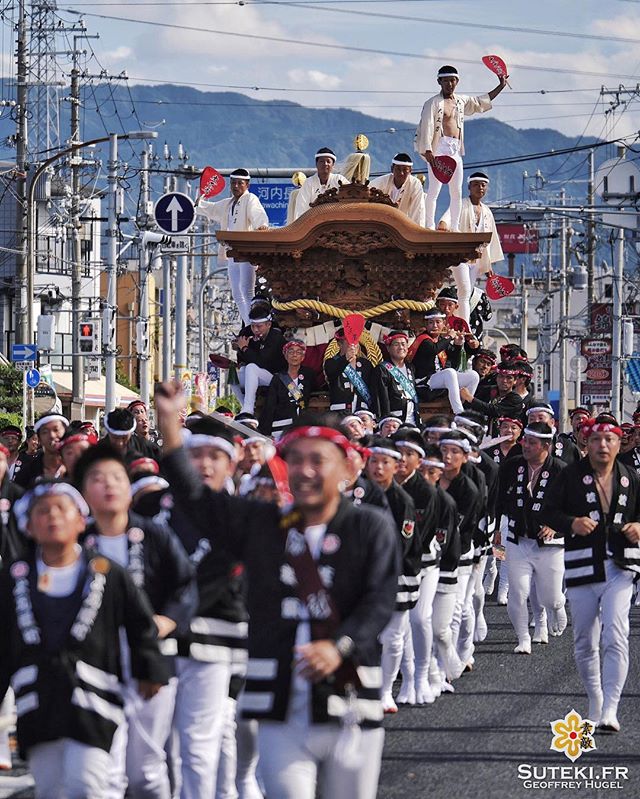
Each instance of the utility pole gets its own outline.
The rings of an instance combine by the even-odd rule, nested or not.
[[[107,245],[107,258],[105,271],[107,284],[106,299],[106,305],[103,318],[103,342],[105,346],[106,376],[105,403],[105,414],[114,409],[116,404],[116,343],[117,297],[117,250],[118,232],[117,209],[117,190],[118,138],[117,134],[109,134],[109,153],[107,187],[108,210]]]
[[[16,171],[16,228],[18,244],[16,258],[16,294],[15,298],[16,310],[15,341],[21,343],[33,343],[27,338],[28,306],[34,299],[27,296],[27,216],[28,212],[26,200],[27,194],[27,164],[28,130],[27,123],[28,111],[27,58],[27,33],[25,0],[19,0],[18,9],[16,60],[17,64],[16,78],[17,82],[17,92]]]
[[[187,307],[188,277],[188,258],[186,253],[177,256],[177,265],[175,303],[175,351],[174,376],[175,380],[181,380],[184,372],[187,368]],[[187,193],[187,177],[181,172],[178,176],[178,192]]]
[[[621,405],[622,385],[622,321],[623,309],[622,296],[624,268],[624,242],[625,230],[620,227],[616,230],[617,238],[616,255],[613,274],[613,310],[612,363],[612,402],[611,411],[615,418],[621,421],[622,403]]]
[[[559,407],[558,430],[561,431],[565,425],[568,414],[567,389],[567,342],[566,338],[567,328],[568,306],[567,265],[567,223],[564,214],[561,219],[560,240],[560,316],[558,330],[559,356]],[[560,191],[561,205],[565,205],[566,194],[564,188]]]
[[[588,330],[591,326],[592,310],[595,299],[595,269],[596,247],[596,226],[594,204],[595,206],[595,152],[593,149],[589,151],[588,163],[589,167],[589,172],[587,196],[587,206],[589,209],[589,214],[587,226],[588,244],[587,257],[588,255],[587,268],[587,287],[588,307],[587,311],[588,317]]]
[[[520,347],[527,352],[528,334],[528,291],[525,282],[525,265],[523,260],[521,267],[521,308],[520,306],[521,318]]]
[[[139,250],[139,310],[136,333],[139,371],[140,391],[142,401],[148,406],[150,397],[150,384],[149,367],[150,363],[149,320],[149,293],[148,284],[150,268],[150,255],[146,244],[142,235]],[[142,234],[148,227],[148,217],[147,210],[150,196],[149,183],[149,155],[146,145],[141,155],[140,192],[140,202],[138,220],[138,227]]]
[[[80,352],[81,293],[82,277],[80,203],[80,165],[83,158],[78,151],[70,156],[71,172],[71,197],[70,230],[72,241],[71,325],[72,331],[72,390],[71,419],[84,419],[84,359]],[[77,38],[74,35],[73,62],[70,91],[71,113],[70,145],[80,143],[80,73],[78,62]]]

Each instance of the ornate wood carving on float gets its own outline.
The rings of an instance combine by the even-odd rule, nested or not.
[[[272,289],[275,309],[282,324],[295,328],[310,327],[357,312],[381,325],[420,331],[423,327],[423,315],[446,278],[449,267],[478,257],[481,246],[489,242],[490,234],[443,233],[424,229],[408,218],[386,194],[365,184],[351,183],[328,191],[317,199],[309,210],[288,226],[261,231],[217,231],[216,237],[229,247],[232,258],[253,263]]]

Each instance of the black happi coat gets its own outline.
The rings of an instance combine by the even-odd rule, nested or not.
[[[600,500],[595,481],[594,471],[588,457],[563,469],[547,490],[542,511],[542,522],[563,535],[565,540],[565,579],[567,587],[606,581],[605,560],[611,559],[622,569],[640,573],[640,546],[629,542],[622,532],[622,527],[627,523],[640,521],[640,479],[633,470],[618,461],[614,464],[612,501],[609,511],[605,516]],[[599,523],[594,531],[586,536],[572,535],[571,526],[575,518],[588,516]]]
[[[173,487],[175,501],[189,516],[192,525],[214,550],[223,546],[246,567],[247,579],[247,604],[249,615],[249,658],[246,689],[241,702],[244,717],[285,721],[291,697],[293,650],[299,623],[306,618],[287,560],[286,547],[288,536],[282,526],[282,513],[277,506],[216,493],[204,486],[192,469],[183,450],[176,450],[164,458],[164,469]],[[328,523],[320,556],[317,562],[318,571],[334,601],[340,618],[335,640],[348,635],[355,647],[348,659],[363,676],[357,690],[357,706],[364,725],[379,725],[382,719],[382,709],[379,701],[381,682],[379,673],[380,657],[379,635],[391,617],[394,607],[400,564],[397,537],[388,514],[366,505],[355,507],[346,499],[342,499],[335,516]],[[347,712],[343,688],[328,678],[311,686],[311,717],[314,723],[337,721]]]
[[[566,466],[565,462],[549,454],[542,467],[531,492],[527,489],[528,479],[528,466],[524,457],[509,458],[501,465],[499,475],[498,510],[498,519],[504,514],[507,518],[507,540],[516,543],[522,538],[529,538],[537,541],[539,546],[557,545],[562,546],[564,542],[562,534],[557,531],[553,539],[547,542],[537,536],[544,523],[542,519],[542,509],[548,487]]]
[[[167,683],[169,674],[165,660],[159,652],[156,626],[146,597],[137,589],[124,569],[101,556],[92,558],[87,551],[81,555],[82,567],[76,591],[69,599],[71,613],[67,632],[48,628],[47,598],[38,590],[35,549],[28,559],[6,564],[0,569],[0,641],[0,696],[4,696],[11,683],[16,696],[18,742],[23,758],[32,746],[66,737],[109,752],[117,726],[124,720],[123,703],[120,693],[121,669],[120,629],[124,627],[130,652],[131,672],[134,679]],[[63,641],[63,645],[51,648],[46,641],[51,635]]]
[[[338,354],[326,360],[323,366],[328,385],[331,410],[353,412],[363,409],[369,410],[378,416],[380,412],[379,387],[374,367],[368,359],[363,356],[357,357],[354,369],[362,378],[369,391],[371,403],[367,404],[358,394],[343,371],[349,363],[345,356]]]
[[[440,572],[437,591],[443,593],[455,592],[457,588],[458,567],[461,554],[461,541],[459,525],[460,516],[455,500],[447,491],[437,486],[438,516],[436,528],[436,539],[441,547]]]
[[[279,328],[271,327],[264,339],[257,339],[253,337],[250,327],[242,330],[241,334],[250,337],[248,347],[244,351],[238,350],[237,354],[238,364],[244,366],[252,363],[274,374],[280,371],[286,371],[287,365],[282,351],[285,343],[283,333]]]
[[[416,470],[401,486],[413,499],[416,511],[416,523],[422,543],[422,568],[437,565],[440,559],[441,549],[436,539],[436,528],[438,504],[436,489]]]
[[[298,387],[302,395],[299,402],[292,395],[286,386],[292,381],[286,370],[274,375],[269,387],[259,422],[259,430],[265,435],[270,435],[287,430],[294,422],[302,410],[307,407],[311,394],[315,389],[315,372],[311,369],[302,365],[299,372]]]

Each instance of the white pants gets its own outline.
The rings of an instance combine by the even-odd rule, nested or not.
[[[473,577],[473,567],[458,574],[458,589],[452,623],[452,630],[453,642],[459,658],[463,665],[470,663],[474,650],[475,611],[473,601],[475,589],[475,581]]]
[[[144,700],[138,695],[136,682],[132,681],[124,687],[126,721],[118,728],[111,750],[113,766],[110,771],[109,784],[104,799],[118,799],[124,795],[124,789],[132,799],[170,799],[171,793],[167,763],[166,746],[170,734],[174,712],[177,681],[174,677],[152,699]]]
[[[629,615],[633,586],[633,573],[619,568],[611,560],[605,563],[607,581],[567,588],[571,608],[576,666],[590,701],[591,713],[594,707],[603,707],[603,715],[610,714],[615,716],[629,668]],[[603,652],[601,677],[600,648],[601,642]]]
[[[237,766],[236,783],[239,799],[263,799],[263,794],[259,786],[256,774],[259,762],[258,737],[258,722],[253,719],[238,719],[236,735],[237,745]]]
[[[483,580],[487,566],[488,556],[483,554],[478,563],[474,564],[472,571],[473,591],[472,600],[476,621],[484,617],[485,594]]]
[[[9,738],[9,731],[13,723],[13,719],[15,712],[14,694],[10,688],[6,694],[0,706],[0,766],[6,767],[10,768],[12,763]]]
[[[498,596],[508,596],[509,586],[509,572],[506,560],[499,561],[499,573],[498,592]],[[506,547],[506,539],[505,541],[505,549]]]
[[[260,368],[257,364],[251,363],[240,368],[238,373],[239,381],[239,387],[237,384],[232,386],[232,390],[242,405],[241,412],[253,414],[255,407],[255,402],[257,390],[260,386],[269,386],[273,378],[273,374],[265,369]]]
[[[407,654],[413,652],[415,667],[414,671],[415,683],[417,687],[428,680],[428,675],[433,645],[433,630],[432,626],[433,604],[439,577],[439,567],[431,566],[424,570],[420,587],[418,601],[414,608],[409,612],[409,619],[410,623],[406,637],[410,639],[411,647],[405,647]]]
[[[509,589],[507,607],[508,614],[520,643],[529,636],[527,601],[530,595],[532,582],[535,581],[537,598],[541,606],[551,614],[565,605],[565,598],[562,590],[564,570],[564,552],[562,547],[540,547],[534,539],[520,538],[518,543],[506,542],[507,557],[505,562],[509,572]]]
[[[224,714],[224,719],[221,743],[216,786],[216,799],[238,799],[238,793],[235,782],[237,766],[236,721],[237,702],[232,698],[228,696]]]
[[[391,619],[380,635],[379,638],[383,648],[381,661],[382,671],[382,694],[391,694],[392,687],[398,673],[402,657],[405,634],[409,626],[409,610],[403,611],[394,611]]]
[[[258,736],[260,756],[260,769],[265,785],[265,792],[269,799],[315,799],[318,780],[321,784],[321,795],[330,799],[375,799],[376,795],[384,738],[383,728],[362,730],[358,750],[357,762],[350,766],[341,762],[339,745],[342,728],[334,724],[299,724],[294,721],[282,722],[260,722]]]
[[[444,155],[452,157],[456,162],[456,169],[448,184],[450,199],[450,207],[451,222],[450,231],[458,232],[462,201],[463,169],[463,163],[460,154],[460,140],[443,136],[438,143],[433,156]],[[426,221],[424,225],[428,228],[435,229],[435,219],[436,203],[443,184],[434,176],[431,166],[428,164],[428,187],[425,198]]]
[[[471,369],[471,371],[459,372],[451,368],[446,368],[435,372],[429,379],[428,386],[432,389],[447,389],[449,401],[454,414],[458,414],[462,413],[464,409],[460,396],[460,388],[466,388],[474,395],[478,386],[480,378],[479,374]]]
[[[449,680],[459,677],[462,672],[462,666],[453,643],[451,628],[456,602],[456,592],[442,592],[438,591],[434,599],[432,621],[435,651],[438,665]]]
[[[229,258],[228,265],[228,273],[232,296],[238,308],[241,317],[244,324],[249,324],[249,314],[251,302],[255,293],[256,273],[256,269],[251,263],[245,262],[237,262]]]
[[[206,663],[179,656],[176,660],[176,671],[178,682],[174,723],[179,737],[181,769],[181,799],[207,799],[215,797],[217,770],[227,703],[231,670],[231,663]]]
[[[101,749],[84,744],[68,738],[62,738],[55,741],[39,744],[31,748],[28,752],[29,768],[34,779],[36,799],[103,799],[112,761],[109,753]]]
[[[471,263],[463,263],[456,266],[452,266],[451,269],[457,290],[458,302],[459,307],[456,315],[461,316],[468,324],[470,316],[470,298],[480,271],[479,265]]]

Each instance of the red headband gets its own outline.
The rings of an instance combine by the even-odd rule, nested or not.
[[[523,430],[524,426],[522,422],[518,419],[513,418],[504,416],[506,417],[501,417],[498,419],[498,423],[500,426],[503,422],[507,422],[512,423],[518,426]]]
[[[283,457],[285,457],[287,449],[295,442],[303,438],[308,438],[323,439],[338,446],[347,457],[353,447],[346,437],[338,431],[332,428],[317,426],[303,426],[293,430],[287,434],[283,436],[277,445],[277,452]]]
[[[154,474],[159,474],[160,469],[158,463],[154,459],[147,457],[142,457],[132,461],[129,465],[128,468],[129,473],[132,474],[140,467],[145,466],[151,467],[151,472]]]
[[[96,434],[91,432],[78,432],[59,441],[57,447],[60,452],[66,445],[81,441],[87,441],[92,446],[98,444],[98,438]]]
[[[580,432],[587,438],[594,433],[613,433],[622,439],[623,431],[619,426],[609,423],[599,423],[594,419],[588,419],[580,428]]]
[[[511,376],[517,376],[519,373],[517,369],[513,369],[497,368],[496,370],[498,375],[499,374]]]
[[[297,347],[306,351],[306,344],[299,340],[291,340],[284,344],[283,349],[283,353],[286,353],[290,348]]]
[[[391,335],[384,336],[384,341],[385,345],[389,345],[395,340],[400,338],[404,338],[408,342],[409,338],[406,333],[398,332]]]

